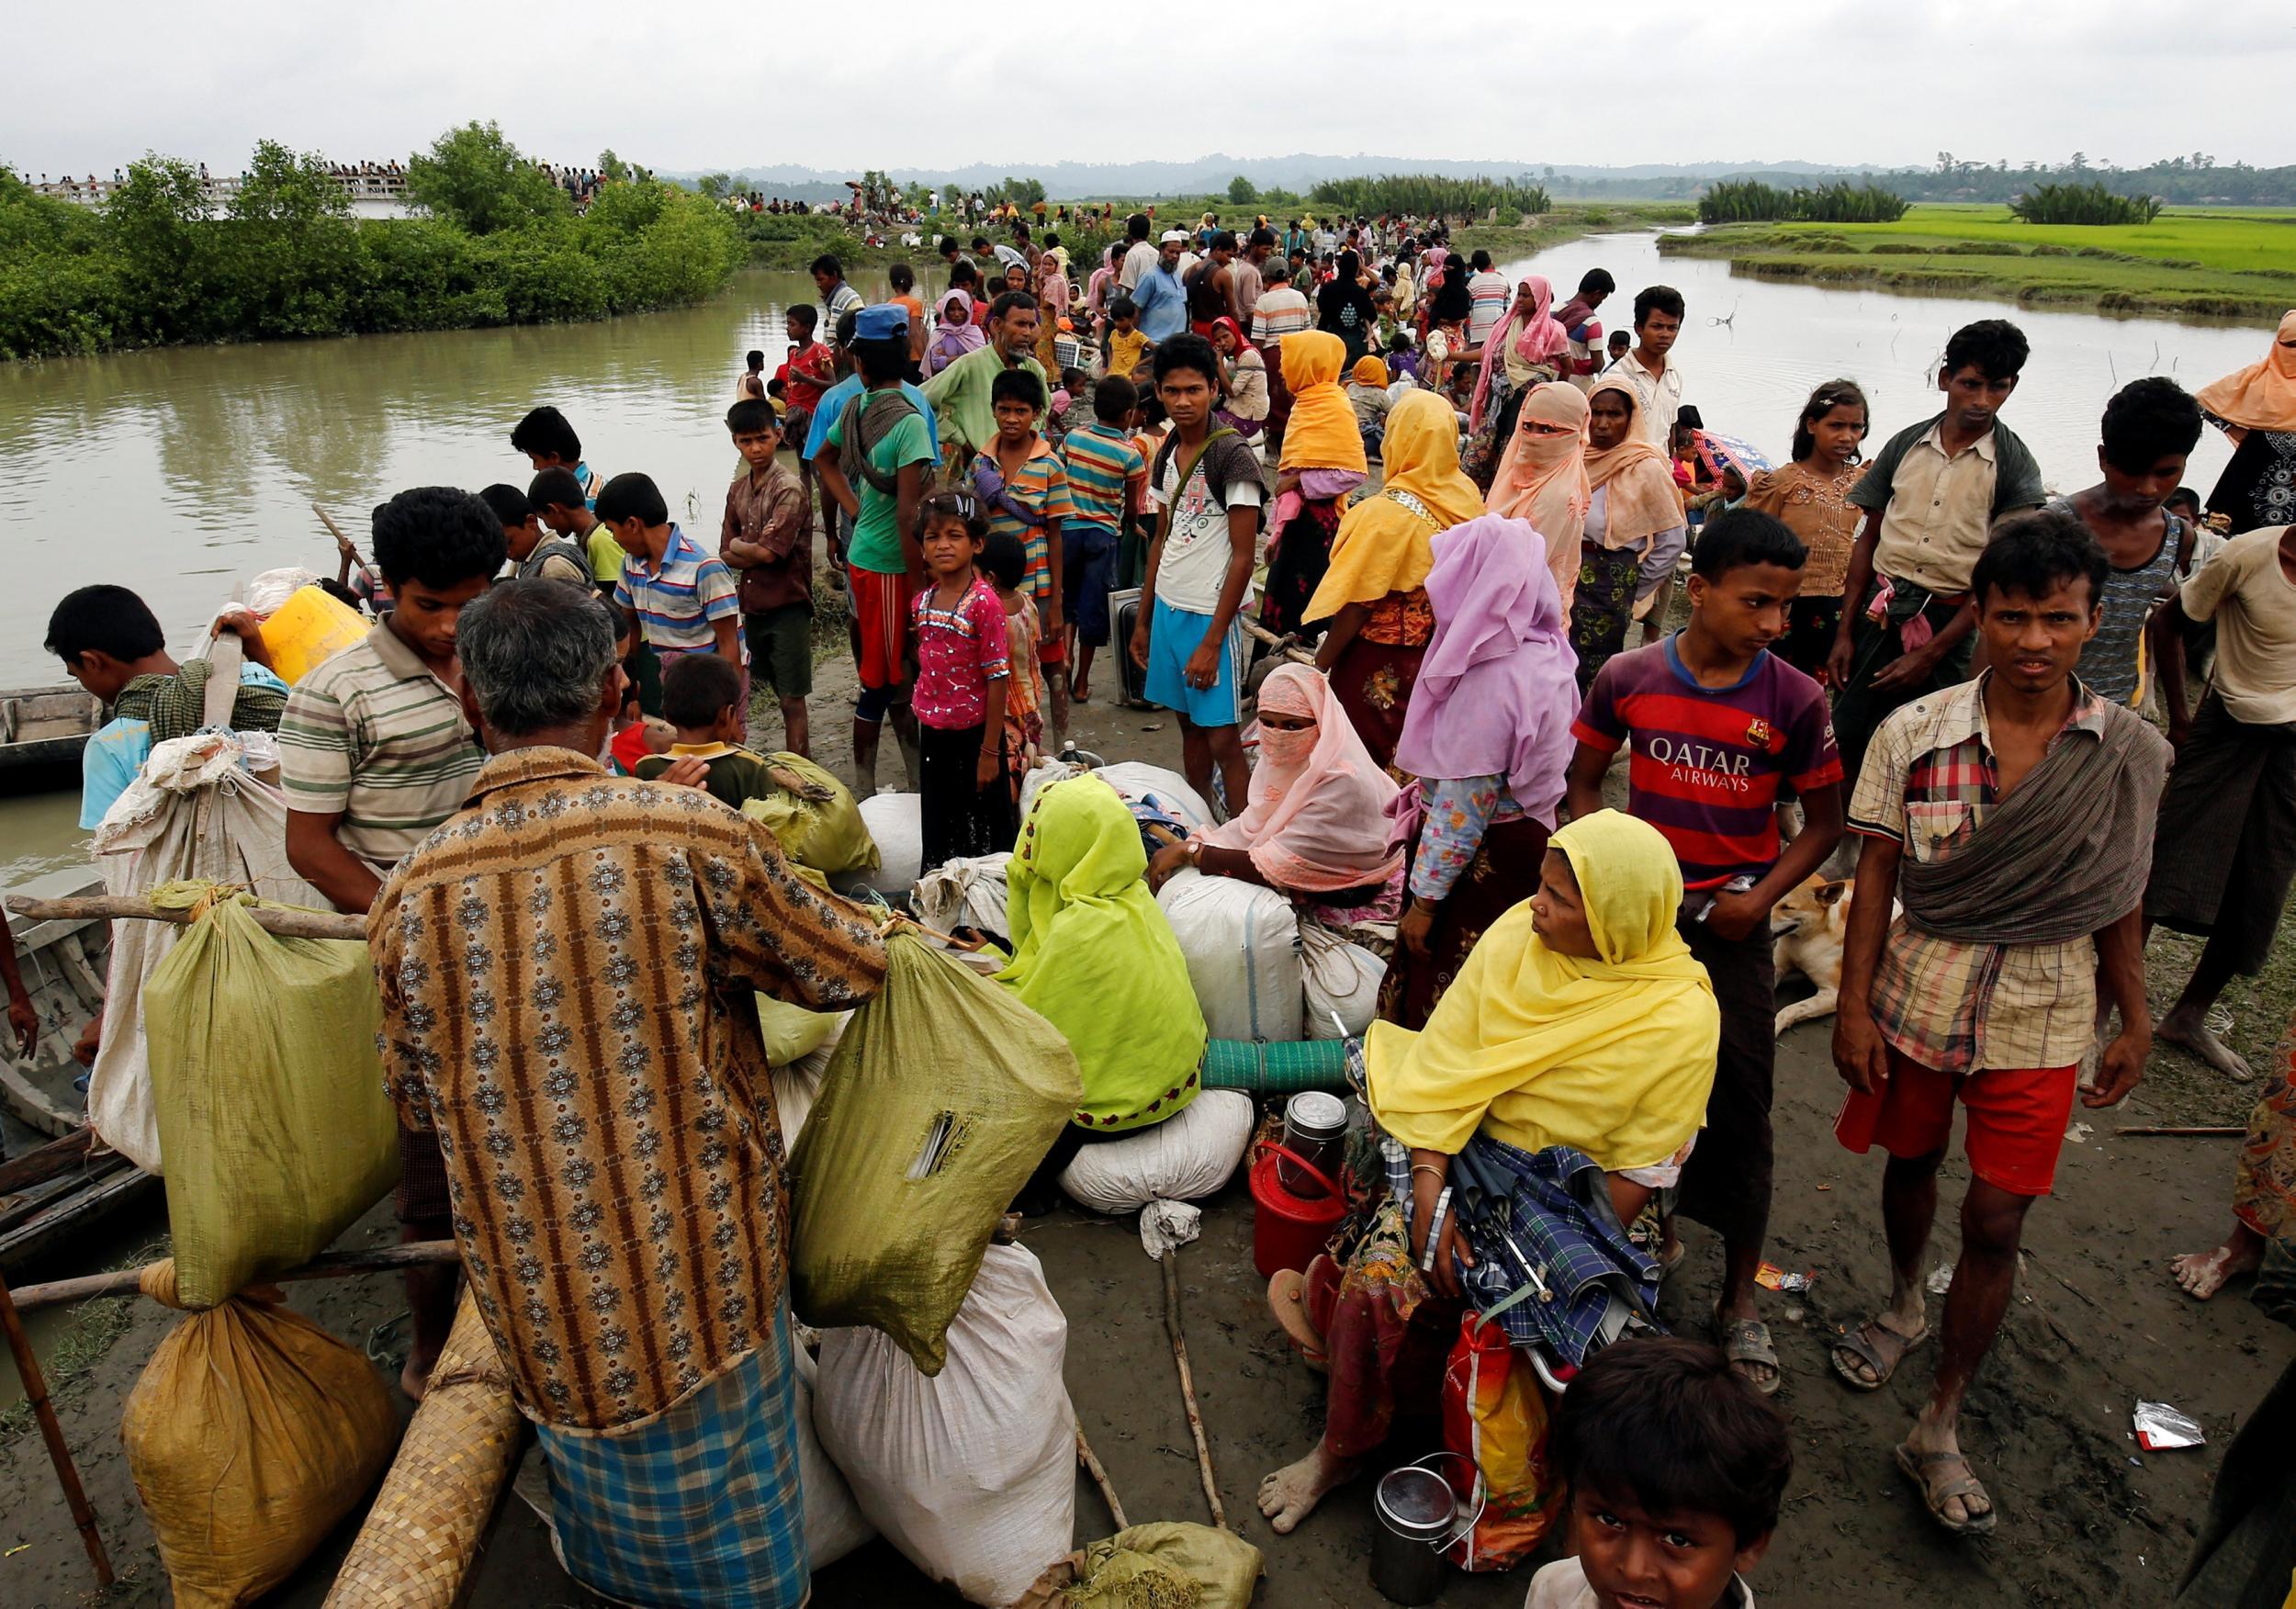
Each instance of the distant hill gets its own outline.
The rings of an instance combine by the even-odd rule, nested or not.
[[[1628,194],[1623,186],[1654,186],[1652,193],[1684,195],[1707,179],[1748,174],[1814,174],[1840,170],[1811,163],[1706,163],[1608,167],[1495,160],[1429,160],[1360,154],[1350,156],[1301,153],[1268,158],[1241,158],[1217,153],[1189,162],[974,163],[962,168],[895,168],[889,174],[899,184],[958,185],[968,191],[986,188],[1007,177],[1031,177],[1042,182],[1051,199],[1195,195],[1221,192],[1239,174],[1262,189],[1280,189],[1304,195],[1321,180],[1391,174],[1424,174],[1464,178],[1515,178],[1544,184],[1555,194]],[[759,164],[726,171],[742,186],[805,201],[841,198],[847,194],[843,181],[860,172],[835,172],[792,164]],[[694,173],[665,173],[670,178],[697,178]]]

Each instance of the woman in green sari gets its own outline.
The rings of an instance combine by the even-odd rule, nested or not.
[[[1067,1037],[1079,1063],[1086,1097],[1019,1198],[1023,1210],[1041,1211],[1052,1206],[1057,1179],[1082,1145],[1141,1131],[1180,1113],[1196,1097],[1208,1032],[1176,940],[1144,880],[1146,861],[1137,823],[1122,799],[1105,782],[1089,774],[1046,785],[1035,796],[1007,872],[1012,960],[996,977]]]

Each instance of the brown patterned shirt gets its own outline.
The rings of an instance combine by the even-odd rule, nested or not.
[[[431,834],[388,879],[369,917],[369,940],[384,1000],[382,1047],[389,1090],[406,1126],[439,1131],[463,1261],[524,1412],[556,1427],[624,1427],[670,1407],[758,1346],[785,1290],[787,1205],[783,1150],[750,991],[815,1009],[850,1007],[876,994],[885,976],[885,948],[866,913],[795,878],[770,832],[697,789],[619,780],[572,750],[541,747],[498,755],[478,773],[470,804]]]

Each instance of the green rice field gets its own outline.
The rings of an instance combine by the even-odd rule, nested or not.
[[[1662,239],[1662,252],[1729,260],[1737,273],[1771,279],[1998,298],[2028,305],[2072,306],[2137,314],[2226,317],[2269,323],[2296,303],[2296,208],[2177,208],[2144,225],[2041,225],[2023,223],[1998,204],[1922,204],[1892,224],[1743,224]]]

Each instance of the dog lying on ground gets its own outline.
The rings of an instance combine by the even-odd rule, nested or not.
[[[1774,1032],[1781,1035],[1796,1024],[1831,1015],[1836,1010],[1843,961],[1849,914],[1854,899],[1855,879],[1829,880],[1814,875],[1780,900],[1772,910],[1774,973],[1781,980],[1793,972],[1801,973],[1818,986],[1811,997],[1789,1005],[1776,1012]]]

